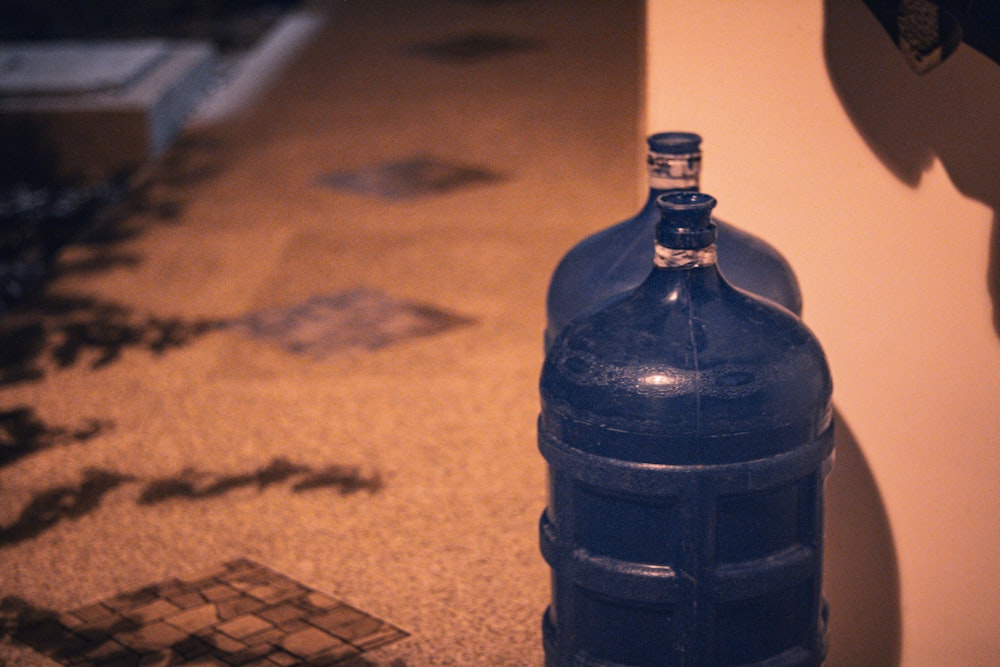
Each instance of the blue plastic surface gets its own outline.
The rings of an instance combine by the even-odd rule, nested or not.
[[[656,179],[659,160],[686,159],[682,178],[674,179],[676,186],[697,190],[700,171],[700,135],[684,132],[665,132],[652,135],[647,139],[649,150],[647,159],[651,185],[646,203],[635,216],[583,239],[562,258],[552,276],[547,296],[546,350],[560,330],[576,315],[592,311],[606,300],[639,284],[646,276],[651,259],[655,229],[660,216],[655,203],[657,197],[673,189],[663,189],[655,186],[668,184],[669,179]],[[800,316],[803,300],[796,277],[787,260],[773,247],[761,239],[723,221],[715,220],[718,230],[717,244],[720,268],[731,284],[777,302]]]
[[[826,652],[825,606],[821,597],[823,485],[832,460],[831,378],[821,346],[803,323],[788,310],[730,286],[713,263],[662,269],[646,259],[646,280],[591,314],[572,321],[554,340],[542,370],[538,445],[549,465],[549,501],[540,523],[541,550],[552,569],[552,601],[543,618],[547,665],[656,666],[766,665],[770,667],[821,665]],[[708,217],[715,199],[699,193],[672,193],[660,198],[664,216],[656,237],[680,247],[699,248],[714,226]]]

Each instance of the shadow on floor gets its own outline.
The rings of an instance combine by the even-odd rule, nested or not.
[[[365,477],[357,466],[334,465],[318,470],[306,465],[296,464],[282,457],[277,457],[265,466],[249,473],[234,475],[220,475],[202,472],[189,468],[172,477],[151,480],[145,486],[138,499],[139,505],[151,505],[177,498],[194,500],[218,497],[239,489],[252,488],[262,491],[270,486],[298,479],[290,488],[295,493],[324,488],[334,488],[342,495],[349,495],[364,490],[372,494],[380,492],[384,486],[378,474]]]
[[[293,494],[332,488],[342,497],[364,491],[370,494],[380,493],[385,486],[378,472],[365,475],[358,466],[332,465],[320,468],[294,463],[282,457],[278,457],[256,470],[239,474],[220,474],[188,468],[173,476],[144,480],[132,475],[109,469],[90,468],[84,471],[80,484],[62,484],[35,493],[12,524],[0,527],[0,547],[17,544],[37,537],[64,521],[74,521],[97,510],[107,494],[125,484],[139,484],[143,486],[135,502],[142,507],[175,500],[191,501],[218,498],[242,489],[253,489],[260,493],[271,486],[288,483]]]
[[[540,41],[514,35],[477,31],[429,42],[412,45],[407,50],[408,55],[426,58],[442,62],[464,65],[475,64],[498,57],[542,50],[544,46]]]
[[[93,369],[101,368],[119,360],[126,350],[137,349],[157,354],[181,347],[222,326],[221,322],[208,319],[189,321],[179,318],[137,314],[130,308],[112,302],[80,296],[41,295],[22,307],[5,315],[0,321],[0,385],[42,380],[49,370],[67,368],[86,362]]]
[[[123,266],[137,266],[144,258],[121,248],[124,242],[142,235],[153,225],[175,224],[180,218],[192,185],[209,181],[224,168],[219,144],[202,137],[182,137],[148,173],[117,174],[100,183],[82,184],[64,181],[52,176],[42,155],[16,155],[0,152],[0,318],[9,319],[8,312],[32,308],[32,300],[44,294],[46,285],[56,276],[97,273]],[[6,144],[7,132],[18,132],[0,121],[0,144]],[[67,247],[74,247],[71,260],[61,261]],[[38,164],[31,168],[25,168],[25,161]]]
[[[24,457],[54,447],[86,442],[109,430],[115,426],[112,422],[95,419],[86,420],[83,425],[76,428],[50,425],[40,418],[32,407],[19,406],[8,410],[0,410],[0,467],[11,464]]]
[[[110,470],[97,468],[90,468],[84,471],[83,481],[78,485],[59,485],[36,494],[22,510],[17,520],[12,525],[0,527],[0,547],[18,543],[37,537],[64,520],[76,520],[96,510],[106,495],[124,483],[135,481],[134,477]]]

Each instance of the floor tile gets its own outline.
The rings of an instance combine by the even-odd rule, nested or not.
[[[163,598],[159,598],[144,606],[129,610],[124,616],[140,624],[148,624],[154,621],[161,619],[166,616],[175,614],[182,609]]]
[[[517,53],[536,51],[542,47],[537,41],[512,35],[487,32],[471,32],[435,41],[418,44],[408,49],[411,54],[449,63],[471,64]]]
[[[57,615],[50,615],[17,628],[13,636],[63,665],[86,667],[117,665],[261,665],[331,665],[374,648],[409,636],[406,632],[252,561],[242,560],[228,564],[192,582],[166,581]],[[165,596],[176,596],[179,590],[186,596],[198,595],[201,605],[184,608]],[[208,601],[223,591],[232,591],[234,597]]]
[[[190,632],[213,625],[219,620],[218,610],[214,604],[206,603],[198,607],[188,609],[171,617],[169,623],[175,627]]]
[[[242,639],[248,636],[273,627],[270,623],[252,614],[247,614],[230,621],[216,626],[219,630],[227,635],[236,639]]]
[[[367,195],[390,201],[409,199],[422,196],[438,195],[475,185],[484,185],[502,180],[501,176],[485,167],[441,160],[425,156],[415,156],[393,161],[376,164],[353,170],[335,172],[321,176],[318,180],[319,184],[338,189]]]
[[[446,312],[431,305],[398,299],[377,290],[355,289],[324,296],[317,296],[305,302],[288,307],[267,309],[250,314],[237,322],[253,337],[268,341],[294,353],[322,359],[336,352],[351,349],[374,350],[411,338],[434,335],[471,322],[469,318]]]

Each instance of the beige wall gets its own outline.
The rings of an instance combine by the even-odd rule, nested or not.
[[[805,318],[825,346],[833,370],[839,422],[838,460],[829,483],[826,585],[832,608],[830,667],[988,665],[1000,660],[998,561],[1000,554],[1000,330],[993,311],[1000,251],[996,219],[1000,190],[1000,67],[964,45],[941,67],[921,77],[914,75],[859,0],[694,0],[648,0],[647,129],[688,129],[704,135],[703,189],[719,198],[718,216],[765,237],[782,249],[797,271],[805,296]]]

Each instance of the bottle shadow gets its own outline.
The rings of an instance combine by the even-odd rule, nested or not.
[[[879,160],[902,182],[916,189],[923,173],[938,158],[958,192],[992,208],[993,216],[988,252],[988,269],[984,282],[992,303],[994,332],[1000,337],[1000,131],[1000,66],[963,43],[945,62],[922,76],[908,68],[905,59],[862,0],[824,0],[824,57],[831,82],[852,123]]]
[[[895,546],[887,513],[875,480],[859,445],[841,413],[835,410],[835,442],[836,462],[826,484],[824,588],[831,608],[828,667],[849,667],[859,665],[878,665],[882,667],[899,667],[901,658],[902,633],[899,573]]]

